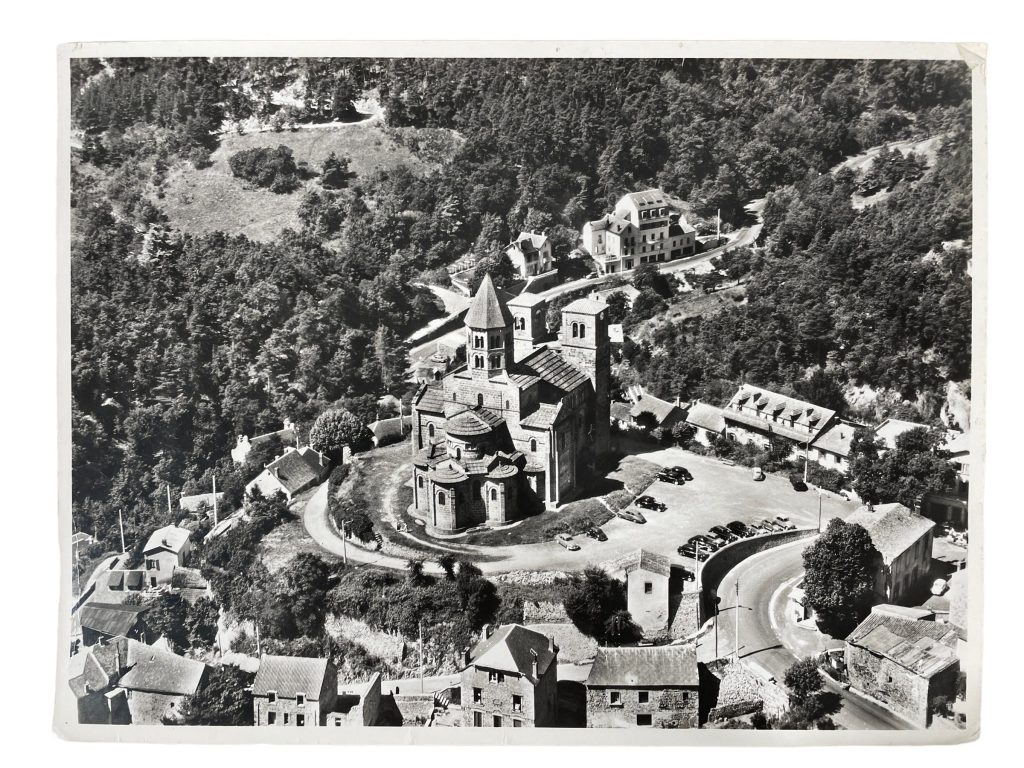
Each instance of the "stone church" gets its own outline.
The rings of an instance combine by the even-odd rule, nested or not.
[[[562,310],[559,342],[547,343],[546,300],[528,293],[505,302],[486,275],[465,315],[466,361],[438,382],[422,386],[413,401],[414,511],[436,533],[452,533],[482,524],[500,525],[517,520],[528,509],[541,505],[551,509],[573,498],[609,448],[609,395],[610,355],[606,304],[586,299],[575,300]]]

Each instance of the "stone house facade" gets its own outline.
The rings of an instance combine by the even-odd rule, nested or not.
[[[904,605],[917,605],[921,588],[930,576],[932,554],[934,522],[898,503],[865,506],[860,508],[846,519],[847,523],[860,525],[867,530],[874,546],[882,556],[876,571],[875,598],[877,602]]]
[[[541,233],[533,232],[521,232],[517,238],[506,247],[506,252],[515,269],[517,276],[522,279],[542,274],[549,271],[553,268],[552,246],[547,236]]]
[[[649,727],[670,728],[689,728],[698,726],[699,708],[699,676],[695,645],[687,644],[651,647],[599,648],[586,683],[587,693],[587,727],[595,728]]]
[[[517,624],[509,624],[493,629],[485,625],[480,641],[467,654],[466,665],[461,675],[460,689],[463,723],[466,727],[553,727],[557,725],[557,705],[558,701],[557,678],[558,650],[552,637],[546,636]]]
[[[264,654],[252,686],[254,724],[258,726],[284,726],[309,727],[326,725],[328,716],[334,710],[338,695],[338,681],[336,668],[328,659],[275,656]]]

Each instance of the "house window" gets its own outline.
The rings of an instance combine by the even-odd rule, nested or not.
[[[619,691],[609,691],[609,697],[608,701],[611,706],[622,706],[621,695]]]
[[[482,727],[482,713],[476,710],[473,714],[473,727]]]
[[[482,407],[484,404],[484,397],[482,393],[478,393],[477,398],[477,403],[478,407]],[[492,357],[492,361],[493,363],[493,359]]]
[[[268,725],[276,725],[276,712],[268,712]]]
[[[530,451],[532,452],[536,452],[537,450],[537,443],[536,439],[531,439],[530,442]]]
[[[473,703],[482,703],[482,688],[473,688]]]
[[[522,721],[518,719],[514,719],[513,722],[513,727],[516,728],[521,728],[522,726]]]
[[[159,570],[159,561],[154,559],[147,559],[146,566],[147,570]]]
[[[502,717],[499,715],[493,715],[493,727],[502,727]]]
[[[497,491],[496,489],[492,488],[490,492],[490,496],[492,501],[497,501],[498,496]]]
[[[289,712],[288,714],[287,712],[283,714],[283,722],[284,726],[289,724]]]
[[[636,725],[639,727],[652,726],[652,714],[638,714],[636,717]]]
[[[652,582],[644,582],[644,594],[653,594],[653,586]]]
[[[435,435],[435,425],[431,423],[431,424],[428,425],[428,436],[432,439]]]
[[[340,727],[342,724],[342,718],[340,717],[336,717],[335,720],[335,726]]]
[[[522,712],[522,697],[519,695],[512,695],[512,710],[515,712]]]
[[[647,704],[649,701],[649,691],[638,691],[638,703],[643,704]]]
[[[442,492],[438,494],[437,501],[438,505],[443,506],[446,504],[446,494]]]
[[[418,476],[417,479],[417,483],[419,488],[422,489],[424,488],[424,481],[422,476]]]
[[[276,703],[277,697],[276,691],[268,691],[268,703]]]
[[[305,722],[305,718],[304,714],[296,714],[296,726],[304,726]]]
[[[304,693],[296,693],[296,706],[305,706],[305,697]]]

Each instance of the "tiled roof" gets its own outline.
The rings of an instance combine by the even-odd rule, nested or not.
[[[541,347],[518,363],[519,370],[533,373],[545,382],[566,393],[588,383],[589,378],[556,352],[546,347]]]
[[[587,682],[587,686],[612,686],[661,688],[668,687],[697,686],[699,681],[696,652],[693,644],[650,647],[618,647],[599,648]]]
[[[846,422],[836,420],[818,434],[816,438],[812,441],[811,446],[845,458],[849,456],[856,426]]]
[[[532,673],[532,665],[535,653],[537,661],[538,676],[543,675],[551,663],[557,659],[557,646],[553,653],[549,647],[549,638],[518,624],[508,624],[496,628],[490,637],[482,639],[475,645],[470,653],[470,665],[518,674],[536,684],[537,680]]]
[[[526,389],[540,381],[538,376],[531,374],[516,372],[518,373],[510,373],[508,377],[510,382],[521,391]]]
[[[147,554],[162,549],[178,554],[191,537],[191,531],[171,525],[155,530],[150,536],[145,546],[144,553]]]
[[[434,413],[443,413],[444,405],[444,395],[442,386],[434,386],[424,385],[421,389],[415,402],[417,409],[423,411]]]
[[[526,628],[546,636],[552,636],[559,651],[559,662],[563,664],[577,664],[594,658],[598,649],[598,642],[582,632],[569,622],[560,623],[543,623],[527,624]]]
[[[934,522],[912,511],[900,503],[875,505],[873,512],[866,506],[860,508],[846,519],[847,524],[859,524],[868,531],[874,546],[882,555],[886,564],[890,563],[901,554],[911,547],[934,527]]]
[[[630,411],[630,415],[635,419],[646,413],[651,414],[655,419],[658,425],[664,424],[666,420],[676,412],[681,416],[682,412],[675,404],[656,397],[644,391],[633,405]]]
[[[835,411],[751,385],[746,384],[741,386],[723,411],[724,418],[758,429],[775,433],[798,442],[804,442],[813,437],[834,418]],[[785,422],[762,418],[760,414],[774,415],[785,420]],[[795,427],[788,424],[792,417]],[[804,432],[809,428],[810,432]]]
[[[141,614],[148,610],[148,606],[137,606],[112,603],[88,603],[81,610],[80,623],[82,627],[110,636],[125,635],[135,627]]]
[[[667,577],[671,575],[671,563],[668,557],[650,552],[640,549],[618,561],[623,570],[628,574],[635,570],[644,570]]]
[[[670,205],[667,197],[661,189],[655,188],[647,190],[629,193],[625,197],[629,198],[639,207]]]
[[[275,656],[264,654],[260,660],[260,664],[252,686],[252,694],[258,696],[265,696],[272,690],[279,696],[293,699],[297,693],[303,693],[309,698],[318,699],[327,678],[328,659],[284,656]]]
[[[128,670],[118,681],[118,686],[129,690],[163,694],[194,695],[201,684],[206,668],[204,663],[182,657],[170,652],[149,646],[129,638],[127,660]]]
[[[525,232],[520,232],[519,236],[510,243],[509,247],[515,247],[525,253],[539,250],[547,240],[547,236],[539,233]]]
[[[618,401],[614,401],[610,403],[610,417],[620,421],[630,421],[630,414],[631,404]]]
[[[928,428],[928,425],[897,419],[887,418],[875,428],[875,433],[877,437],[881,438],[888,448],[893,449],[896,447],[896,438],[900,435],[911,430],[921,428]]]
[[[311,447],[304,447],[299,449],[289,451],[268,465],[266,470],[276,476],[280,483],[287,489],[289,493],[293,493],[317,479],[326,470],[326,458],[321,464],[321,457]]]
[[[484,277],[482,282],[464,319],[464,324],[470,328],[484,330],[510,327],[512,323],[512,317],[504,301],[500,300],[488,272]]]
[[[958,630],[950,625],[909,619],[882,612],[873,612],[845,639],[848,643],[885,657],[915,674],[928,678],[956,663],[957,657],[955,650],[958,637]]]
[[[595,291],[590,295],[590,299],[606,303],[611,296],[618,293],[622,293],[630,303],[640,294],[639,290],[630,284],[626,284],[607,289]]]
[[[611,230],[615,233],[618,234],[633,227],[632,223],[628,220],[615,214],[608,214],[600,219],[590,222],[592,231],[600,231]]]
[[[591,315],[596,315],[607,310],[607,305],[603,302],[585,298],[581,298],[573,301],[562,309],[563,313],[573,313]]]
[[[520,420],[520,426],[524,428],[535,429],[548,429],[556,422],[560,411],[560,404],[541,403],[536,410]]]
[[[500,416],[487,409],[478,406],[472,409],[468,409],[448,419],[445,426],[446,433],[450,435],[463,436],[475,436],[489,434],[504,423],[504,419]]]
[[[723,432],[725,428],[725,421],[723,416],[722,409],[701,402],[697,402],[692,405],[687,414],[686,422],[692,426],[702,428],[708,431],[719,434]]]
[[[544,297],[534,293],[524,292],[507,302],[508,307],[532,307],[547,301]]]

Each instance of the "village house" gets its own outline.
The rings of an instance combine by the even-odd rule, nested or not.
[[[282,429],[251,437],[240,434],[237,438],[236,445],[231,451],[231,457],[236,464],[243,464],[253,447],[272,441],[276,438],[284,446],[297,445],[298,435],[296,427],[289,419],[285,419]]]
[[[517,276],[524,279],[542,274],[551,271],[553,267],[552,247],[550,241],[546,235],[535,232],[520,232],[519,236],[506,247],[505,251],[513,265]]]
[[[641,549],[619,562],[626,576],[627,588],[627,608],[634,621],[646,637],[657,637],[665,635],[669,621],[669,585],[671,573],[671,564],[667,557]]]
[[[699,673],[695,647],[691,644],[649,647],[599,647],[587,681],[587,726],[591,728],[636,727],[693,728],[698,727],[699,707]]]
[[[945,490],[934,489],[923,493],[919,503],[919,510],[921,514],[938,523],[946,524],[956,529],[964,530],[968,528],[970,465],[970,434],[950,430],[941,448],[949,453],[949,460],[957,469],[955,488]]]
[[[744,444],[753,443],[763,448],[768,448],[770,438],[782,438],[792,444],[794,449],[804,454],[836,417],[835,411],[745,383],[737,391],[723,410],[726,428],[725,433],[728,438]]]
[[[582,235],[582,247],[592,258],[600,274],[605,275],[631,270],[640,264],[665,262],[695,253],[695,230],[674,207],[668,196],[660,188],[626,194],[617,203],[612,213],[584,224]]]
[[[208,493],[189,495],[181,495],[179,501],[179,507],[181,511],[189,513],[194,518],[201,516],[213,516],[215,510],[219,507],[223,511],[224,497],[224,492]]]
[[[334,711],[338,696],[337,670],[329,659],[267,655],[263,653],[252,687],[254,724],[258,726],[293,726],[304,727],[323,726],[328,724],[328,715]]]
[[[485,624],[480,640],[466,655],[464,668],[461,674],[460,695],[464,724],[468,727],[553,727],[557,725],[558,690],[557,685],[558,648],[553,638],[528,629],[520,624],[508,624],[492,629]]]
[[[206,681],[207,668],[204,663],[182,657],[160,648],[147,645],[134,639],[119,636],[81,651],[70,659],[68,683],[77,703],[79,724],[114,724],[159,725],[176,720],[186,696],[195,695]]]
[[[170,583],[175,569],[187,564],[191,550],[191,531],[173,525],[169,525],[152,532],[143,551],[147,583],[151,588]]]
[[[699,443],[707,447],[711,445],[713,441],[725,435],[726,427],[722,409],[697,400],[691,404],[686,414],[686,423],[694,429],[694,439]]]
[[[90,602],[83,606],[80,611],[79,621],[82,632],[82,645],[91,646],[121,636],[145,642],[147,629],[142,615],[149,609],[147,605],[126,605],[115,603]]]
[[[848,475],[850,468],[849,460],[855,431],[859,425],[836,418],[831,421],[818,435],[810,445],[807,455],[808,459],[829,469],[833,469]]]
[[[888,450],[894,450],[896,447],[896,439],[901,435],[915,429],[932,429],[928,425],[892,418],[886,418],[874,430],[876,439],[880,440]]]
[[[534,306],[516,305],[515,313],[499,296],[489,275],[485,276],[464,319],[468,360],[436,385],[422,386],[413,400],[413,513],[425,521],[429,532],[452,533],[477,525],[503,525],[521,518],[526,510],[544,505],[552,509],[579,494],[586,476],[609,451],[609,397],[610,359],[605,305],[579,298],[562,309],[562,331],[559,349],[532,345],[547,332],[535,324]]]
[[[951,703],[956,697],[959,673],[959,661],[955,650],[958,642],[958,630],[950,625],[905,617],[885,606],[876,606],[871,613],[846,639],[845,661],[851,687],[880,701],[888,708],[921,727],[929,726],[936,700],[944,699]]]
[[[769,718],[783,716],[789,708],[789,697],[783,688],[770,679],[762,669],[754,667],[741,659],[724,658],[711,661],[706,666],[706,684],[701,692],[706,698],[707,718],[709,722],[721,722],[760,713]]]
[[[610,414],[620,429],[649,431],[658,428],[669,430],[676,424],[685,420],[686,415],[677,398],[675,402],[666,401],[647,392],[639,385],[628,387],[625,394],[629,401],[627,410],[625,403],[612,403]]]
[[[323,481],[330,472],[330,462],[325,456],[311,447],[307,446],[302,448],[287,448],[284,454],[268,464],[264,470],[246,486],[246,499],[255,488],[265,497],[269,498],[280,492],[290,504],[295,495]]]
[[[862,506],[846,519],[846,523],[860,525],[868,532],[875,548],[882,556],[877,568],[875,584],[875,597],[878,602],[903,605],[914,604],[919,588],[930,577],[934,523],[926,518],[897,503]]]

